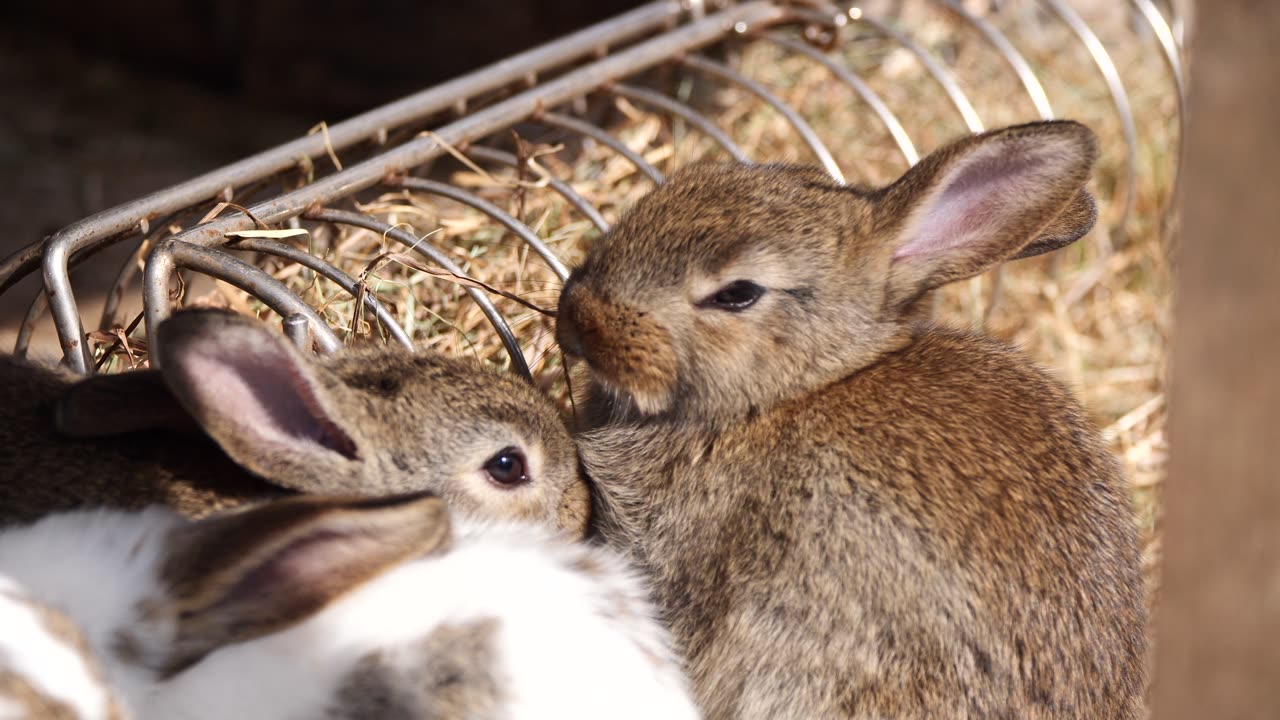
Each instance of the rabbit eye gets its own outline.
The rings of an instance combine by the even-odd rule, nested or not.
[[[529,479],[526,473],[526,459],[515,447],[508,447],[491,457],[484,465],[484,469],[491,481],[502,487],[514,487],[527,483]]]
[[[746,309],[753,305],[765,292],[765,288],[753,282],[746,280],[737,280],[726,285],[709,297],[698,303],[699,307],[709,307],[734,312],[738,312]]]

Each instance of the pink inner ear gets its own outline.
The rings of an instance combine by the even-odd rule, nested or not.
[[[318,528],[273,553],[258,566],[249,571],[228,589],[221,602],[226,605],[242,602],[261,602],[263,598],[270,598],[301,615],[308,614],[334,598],[335,592],[352,588],[339,586],[345,583],[354,586],[367,581],[370,562],[381,561],[381,544],[376,534],[355,529],[345,530]]]
[[[201,406],[198,416],[210,418],[239,429],[247,440],[280,445],[318,445],[351,458],[356,456],[355,443],[326,414],[307,378],[303,377],[293,358],[281,353],[247,351],[242,347],[222,348],[211,342],[201,343],[185,352],[182,364],[189,397]]]
[[[916,256],[929,256],[981,241],[990,233],[998,232],[1001,226],[1021,209],[1023,198],[1042,177],[1043,162],[1029,155],[987,154],[977,159],[961,162],[962,166],[945,179],[943,188],[924,201],[927,206],[913,219],[908,234],[893,255],[894,260]]]

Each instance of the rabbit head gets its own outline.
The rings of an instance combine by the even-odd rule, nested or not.
[[[1044,122],[1008,128],[966,138],[934,152],[891,185],[878,189],[839,185],[815,167],[703,163],[683,168],[642,200],[594,246],[565,284],[558,307],[557,338],[564,349],[588,362],[597,390],[610,397],[613,412],[729,419],[835,381],[904,345],[921,296],[940,285],[979,273],[1005,260],[1043,253],[1075,241],[1091,228],[1097,211],[1084,187],[1098,152],[1092,131],[1075,122]]]
[[[175,314],[158,327],[153,358],[160,369],[91,378],[71,387],[58,404],[56,425],[64,435],[81,438],[159,427],[196,430],[214,440],[238,465],[278,486],[303,492],[384,495],[428,490],[443,496],[455,510],[483,517],[534,520],[580,535],[586,527],[589,499],[569,434],[553,405],[525,382],[457,359],[390,348],[358,349],[311,361],[278,334],[252,318],[214,310],[187,310]]]
[[[439,497],[415,495],[379,499],[303,496],[240,509],[192,522],[161,508],[139,512],[83,511],[50,516],[31,526],[0,531],[0,570],[79,622],[128,711],[136,718],[421,717],[697,717],[681,674],[641,586],[619,557],[603,549],[570,542],[535,524],[453,522]]]

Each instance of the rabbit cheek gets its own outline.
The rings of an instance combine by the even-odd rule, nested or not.
[[[575,482],[567,488],[562,496],[558,510],[557,521],[558,527],[577,539],[585,536],[590,519],[590,494],[586,484],[582,482]]]

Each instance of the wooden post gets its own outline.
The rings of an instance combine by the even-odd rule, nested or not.
[[[1218,0],[1198,6],[1191,61],[1191,115],[1184,170],[1183,234],[1176,258],[1175,332],[1171,408],[1171,470],[1165,490],[1163,590],[1157,608],[1153,717],[1159,720],[1280,718],[1280,50],[1280,3],[1269,0]]]

